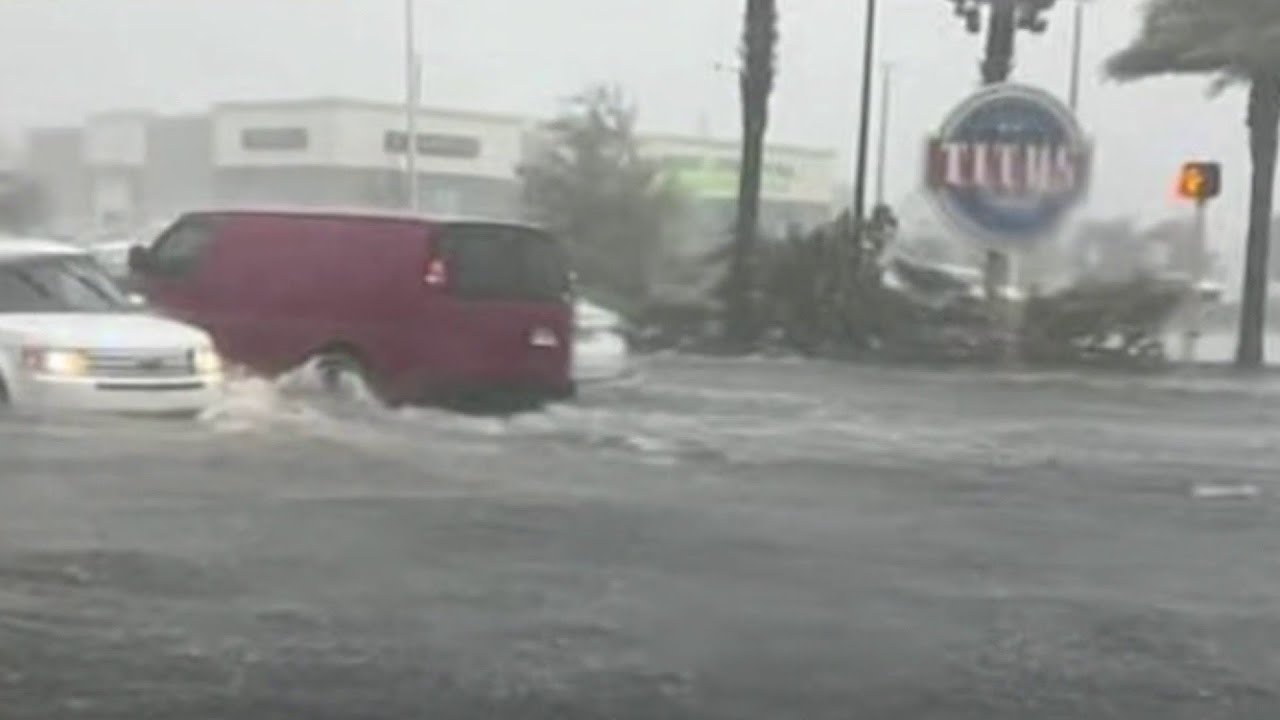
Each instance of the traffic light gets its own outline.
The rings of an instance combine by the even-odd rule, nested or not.
[[[1177,190],[1179,196],[1186,199],[1202,202],[1215,198],[1221,193],[1221,168],[1219,163],[1209,162],[1191,162],[1183,165],[1179,175]]]
[[[1048,22],[1042,15],[1051,9],[1056,0],[1024,0],[1018,7],[1017,26],[1021,29],[1030,31],[1036,34],[1041,34],[1046,32]]]

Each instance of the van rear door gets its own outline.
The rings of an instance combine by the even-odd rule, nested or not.
[[[438,239],[438,251],[446,259],[449,275],[449,291],[440,342],[444,343],[449,374],[467,383],[488,386],[519,385],[558,390],[567,385],[571,330],[568,272],[560,249],[553,239],[537,231],[516,226],[467,223],[446,225]]]

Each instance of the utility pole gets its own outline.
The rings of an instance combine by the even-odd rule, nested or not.
[[[416,157],[417,149],[417,128],[418,100],[420,77],[420,62],[416,49],[415,8],[416,0],[404,0],[405,103],[406,161],[405,168],[406,176],[406,206],[411,211],[417,211],[419,203],[418,178]]]
[[[1073,113],[1078,113],[1080,89],[1080,78],[1082,58],[1084,7],[1084,0],[1075,0],[1072,57],[1069,85],[1069,106]]]
[[[1220,164],[1215,162],[1191,162],[1184,165],[1179,176],[1178,195],[1194,203],[1194,228],[1191,240],[1189,273],[1191,285],[1184,329],[1183,355],[1185,361],[1192,362],[1195,356],[1195,344],[1201,332],[1202,316],[1202,286],[1208,270],[1208,256],[1206,220],[1208,202],[1220,194],[1222,183]]]
[[[858,138],[855,177],[855,190],[853,202],[853,220],[855,228],[860,228],[865,217],[865,207],[867,160],[871,112],[872,87],[874,74],[874,48],[877,14],[877,0],[866,0],[866,11],[859,134]]]
[[[1017,0],[990,0],[990,14],[986,44],[986,52],[981,68],[983,85],[991,85],[1006,82],[1012,73],[1017,15]]]
[[[889,135],[889,125],[891,112],[890,108],[892,93],[893,64],[885,62],[882,69],[882,85],[879,132],[876,185],[876,206],[884,205],[885,199],[885,192],[887,151]]]
[[[1006,82],[1012,72],[1016,25],[1016,0],[991,0],[985,58],[980,66],[984,86]],[[1011,264],[1008,254],[996,250],[987,250],[984,267],[984,288],[988,301],[994,303],[999,299],[1001,291],[1010,282]]]
[[[1183,359],[1187,364],[1194,362],[1196,355],[1196,344],[1202,332],[1203,316],[1202,288],[1207,272],[1207,198],[1200,198],[1195,201],[1194,209],[1194,227],[1192,240],[1191,259],[1192,266],[1190,275],[1192,286],[1187,312],[1187,323],[1183,337]]]

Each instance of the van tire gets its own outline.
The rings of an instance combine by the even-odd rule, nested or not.
[[[341,400],[349,400],[356,399],[362,388],[381,404],[383,402],[377,388],[363,362],[356,353],[343,346],[334,346],[315,353],[308,364],[314,368],[323,393],[330,398]]]

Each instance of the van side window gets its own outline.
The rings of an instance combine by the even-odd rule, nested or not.
[[[521,285],[521,259],[518,248],[503,227],[474,226],[453,228],[446,234],[443,245],[453,273],[454,292],[460,297],[470,299],[507,299],[519,296]]]
[[[189,274],[196,269],[210,247],[213,236],[213,227],[207,219],[189,219],[183,221],[168,231],[157,240],[151,252],[154,271],[162,275],[177,276]]]

